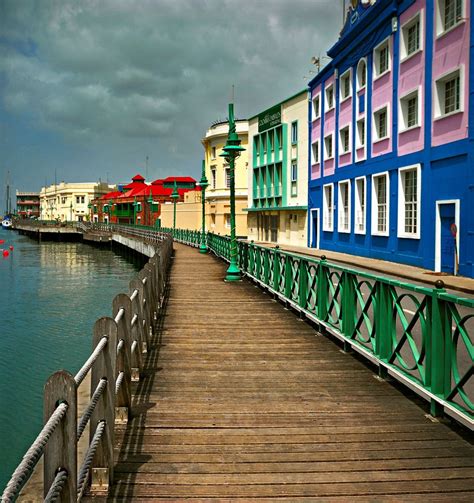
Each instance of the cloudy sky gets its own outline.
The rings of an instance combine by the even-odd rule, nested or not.
[[[314,68],[310,61],[312,56],[324,53],[336,41],[341,26],[342,8],[339,0],[0,0],[0,213],[4,208],[4,180],[9,169],[14,187],[22,190],[38,190],[43,184],[58,181],[128,180],[137,172],[145,173],[145,157],[149,156],[148,179],[176,174],[198,176],[203,152],[200,140],[213,120],[225,118],[232,84],[235,88],[236,115],[241,118],[249,117],[304,88]]]

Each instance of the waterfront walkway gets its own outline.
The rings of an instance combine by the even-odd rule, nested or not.
[[[149,351],[143,380],[136,386],[132,420],[118,436],[117,464],[109,501],[244,501],[275,502],[322,501],[326,502],[367,501],[474,501],[474,447],[447,426],[427,419],[425,403],[414,397],[409,398],[391,384],[377,379],[373,371],[351,354],[344,354],[333,340],[317,334],[312,327],[247,281],[231,284],[222,282],[227,264],[211,255],[202,255],[195,249],[175,243],[175,256],[170,275],[169,295],[158,341]]]

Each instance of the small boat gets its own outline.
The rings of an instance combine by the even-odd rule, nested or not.
[[[12,225],[12,221],[10,217],[6,217],[2,220],[1,224],[4,229],[11,229]]]

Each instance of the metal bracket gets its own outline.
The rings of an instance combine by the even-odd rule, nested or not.
[[[92,468],[91,477],[91,481],[90,492],[95,494],[100,493],[107,493],[109,488],[109,470],[106,468]]]
[[[127,424],[128,422],[128,408],[126,407],[116,407],[115,410],[115,424]]]

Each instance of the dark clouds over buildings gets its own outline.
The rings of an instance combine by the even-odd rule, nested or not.
[[[0,169],[1,183],[8,168],[18,188],[37,189],[47,181],[52,183],[56,169],[58,180],[92,180],[108,176],[111,181],[126,180],[137,171],[144,171],[145,156],[149,156],[149,178],[172,173],[198,175],[202,156],[201,139],[211,121],[225,117],[232,83],[235,87],[236,114],[240,117],[250,116],[305,87],[311,66],[311,56],[321,54],[336,40],[341,26],[341,3],[331,0],[110,0],[55,1],[0,0]]]

